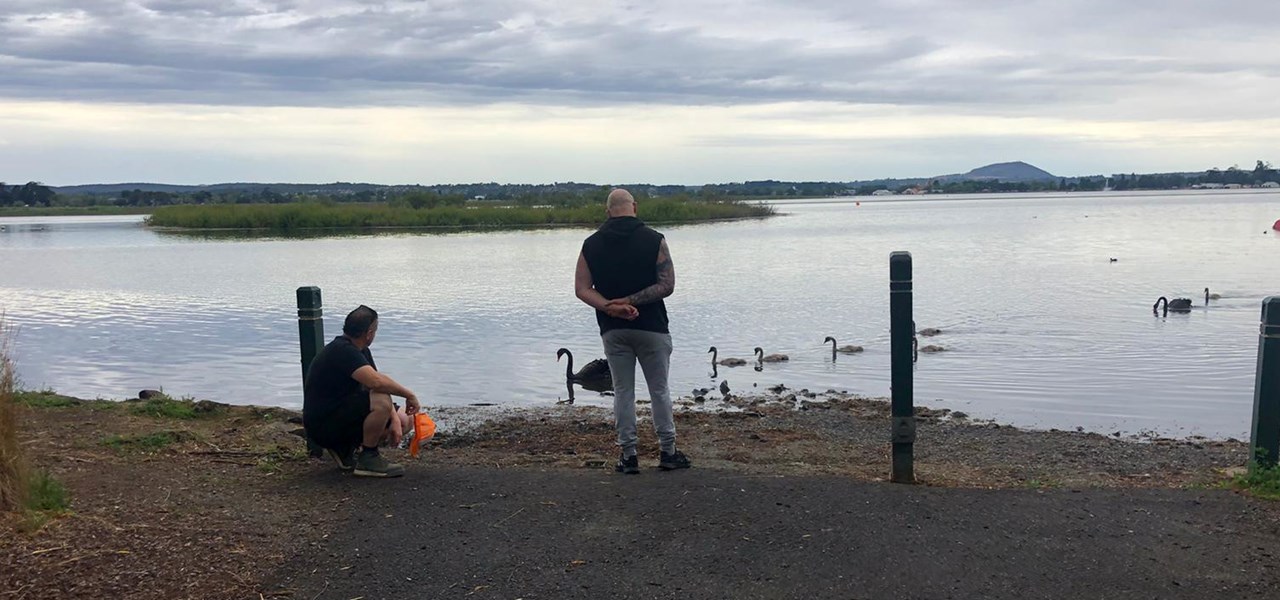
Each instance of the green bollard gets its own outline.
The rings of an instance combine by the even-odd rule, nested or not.
[[[324,338],[321,293],[320,288],[313,286],[297,288],[297,298],[299,333],[302,372],[304,383],[312,362],[324,345]]]
[[[913,352],[914,324],[912,314],[912,259],[909,252],[892,252],[889,259],[890,292],[891,360],[891,400],[892,482],[903,483],[914,483],[913,462],[913,447],[916,429],[913,400]]]
[[[1263,300],[1250,446],[1258,454],[1252,468],[1263,467],[1275,467],[1280,456],[1280,296],[1272,296]]]

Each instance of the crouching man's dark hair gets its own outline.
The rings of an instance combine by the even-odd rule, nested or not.
[[[378,318],[377,312],[365,305],[361,305],[347,315],[343,328],[343,332],[347,337],[357,338],[363,336],[368,332],[372,325]]]

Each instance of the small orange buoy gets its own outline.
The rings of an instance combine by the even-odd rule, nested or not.
[[[420,411],[414,415],[414,435],[409,447],[410,455],[415,458],[418,457],[422,444],[434,436],[436,429],[436,425],[432,418],[424,412]]]
[[[855,201],[855,206],[859,206],[861,205],[860,201]]]

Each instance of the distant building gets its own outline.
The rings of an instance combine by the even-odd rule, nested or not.
[[[1268,182],[1262,183],[1260,187],[1265,188],[1280,188],[1280,182],[1270,181]]]
[[[1243,185],[1236,183],[1225,184],[1225,189],[1242,189]]]
[[[886,189],[880,189],[880,190],[873,191],[871,195],[876,196],[881,196],[894,195],[893,191]]]

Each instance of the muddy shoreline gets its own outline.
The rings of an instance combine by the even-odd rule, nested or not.
[[[957,487],[1175,487],[1210,484],[1242,469],[1250,457],[1246,443],[1238,440],[1178,439],[1155,436],[1120,436],[1078,431],[1021,429],[989,421],[972,419],[957,411],[916,406],[917,436],[915,451],[918,484]],[[889,404],[887,399],[862,397],[833,390],[817,392],[776,387],[758,393],[731,396],[724,403],[687,396],[676,401],[678,445],[702,466],[752,473],[807,474],[838,474],[868,481],[887,480],[889,464]],[[447,457],[465,464],[534,464],[573,468],[614,461],[613,430],[609,408],[561,405],[535,408],[442,408],[432,412],[455,424],[434,442]],[[641,403],[641,452],[656,455],[657,442],[647,418],[647,407]]]

